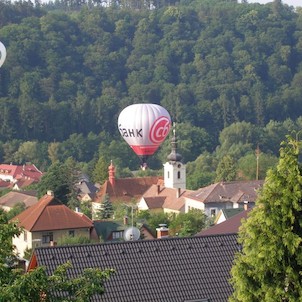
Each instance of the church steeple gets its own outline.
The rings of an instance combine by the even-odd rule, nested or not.
[[[172,147],[171,153],[167,156],[168,161],[164,165],[164,181],[165,187],[169,188],[186,189],[186,166],[181,162],[182,158],[181,153],[180,155],[177,151],[177,141],[176,134],[175,125],[174,123],[173,136],[171,140],[171,149]]]
[[[168,156],[168,161],[173,162],[177,162],[177,161],[181,162],[182,158],[181,154],[177,153],[177,146],[176,131],[174,127],[173,132],[173,136],[171,140],[172,151],[171,152]]]
[[[113,188],[115,184],[115,165],[114,167],[113,163],[111,159],[111,163],[109,167],[108,166],[109,176],[109,181],[111,184]]]

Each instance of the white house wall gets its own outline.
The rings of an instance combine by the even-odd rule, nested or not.
[[[185,213],[188,213],[190,210],[195,209],[203,210],[203,212],[205,208],[205,204],[203,202],[191,199],[186,198],[185,201]]]

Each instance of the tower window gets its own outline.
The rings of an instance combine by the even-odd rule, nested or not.
[[[170,178],[170,172],[168,170],[167,175],[167,177]]]
[[[177,174],[178,178],[179,180],[181,176],[181,174],[179,170]]]

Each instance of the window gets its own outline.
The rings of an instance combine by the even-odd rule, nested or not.
[[[50,243],[52,240],[53,242],[53,233],[51,232],[46,233],[42,234],[42,242],[43,244]]]
[[[24,241],[27,242],[27,231],[25,229],[24,234]]]
[[[75,235],[75,231],[73,230],[69,230],[68,234],[69,234],[70,237],[74,237]]]
[[[178,179],[180,179],[181,174],[179,170],[177,174],[178,175]]]
[[[112,238],[113,240],[123,238],[124,232],[125,231],[115,231],[117,232],[112,232]]]
[[[216,215],[217,209],[215,208],[211,208],[210,211],[210,215],[211,217],[215,217]]]
[[[167,178],[170,178],[170,172],[168,170],[167,174]]]

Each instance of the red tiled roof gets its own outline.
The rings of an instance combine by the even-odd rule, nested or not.
[[[192,193],[192,191],[185,190],[181,190],[178,198],[178,189],[174,188],[170,188],[162,187],[158,185],[153,185],[144,193],[143,197],[147,203],[146,199],[150,201],[151,200],[153,200],[149,198],[155,198],[153,202],[159,202],[160,198],[164,201],[161,208],[166,209],[178,211],[182,211],[185,205],[185,197]]]
[[[6,181],[0,179],[0,188],[8,188],[12,186],[12,184],[10,182]]]
[[[214,235],[227,234],[238,233],[243,217],[245,220],[248,216],[248,214],[251,210],[251,208],[248,208],[250,209],[240,212],[240,213],[233,216],[223,222],[219,224],[217,224],[207,229],[203,230],[196,235],[200,236]]]
[[[36,166],[31,164],[32,165],[20,165],[4,164],[0,164],[0,175],[11,175],[14,179],[29,178],[38,181],[40,180],[43,174],[40,170],[38,170]]]
[[[45,231],[67,229],[86,228],[90,228],[93,226],[92,221],[88,221],[80,216],[63,204],[57,199],[53,196],[49,195],[44,195],[39,201],[38,203],[27,209],[12,219],[14,221],[18,220],[18,224],[24,228],[29,231]]]
[[[162,209],[166,198],[165,196],[156,196],[154,197],[145,197],[144,199],[149,209],[158,209],[158,208]]]
[[[150,186],[157,183],[160,177],[147,177],[129,178],[125,178],[115,179],[115,183],[113,187],[110,181],[106,181],[102,186],[96,196],[94,200],[96,202],[101,202],[106,194],[108,194],[111,202],[122,201],[126,202],[135,199],[139,199]]]

